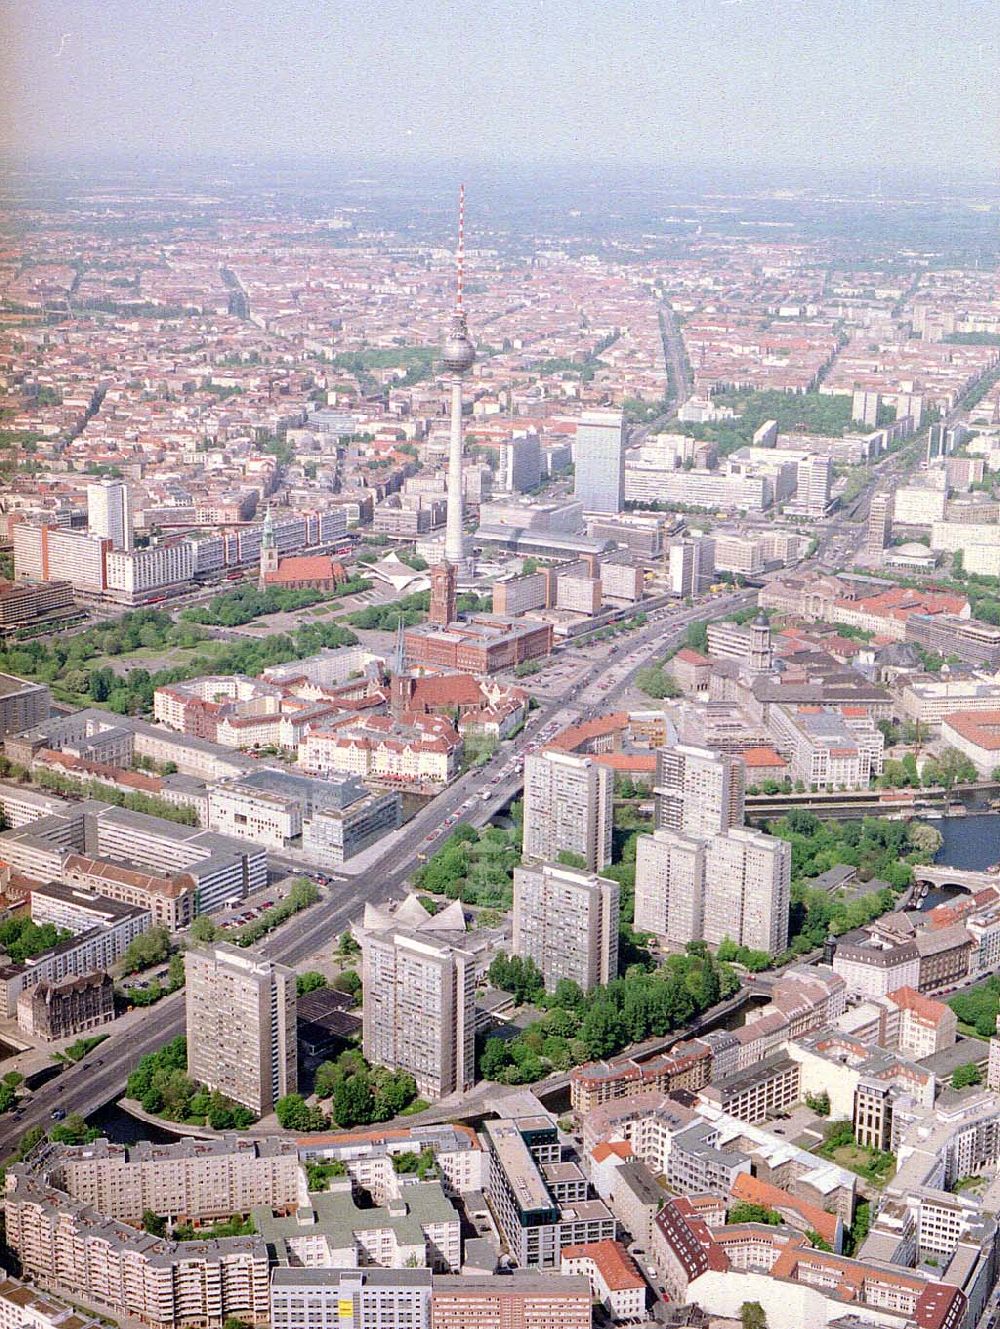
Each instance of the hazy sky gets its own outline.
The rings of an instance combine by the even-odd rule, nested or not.
[[[6,147],[32,152],[143,153],[170,158],[234,153],[250,158],[304,153],[363,159],[451,158],[469,165],[542,160],[716,165],[943,166],[986,173],[1000,162],[1000,112],[995,83],[1000,57],[1000,4],[991,0],[519,0],[154,0],[1,0],[0,112]]]

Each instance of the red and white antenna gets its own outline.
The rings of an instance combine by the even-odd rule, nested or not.
[[[464,261],[464,222],[465,188],[464,183],[460,185],[459,198],[458,225],[458,243],[456,260],[457,270],[456,301],[456,313],[463,313]]]

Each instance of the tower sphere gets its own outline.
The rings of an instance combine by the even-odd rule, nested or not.
[[[459,375],[466,373],[471,367],[475,359],[475,347],[469,335],[464,314],[457,314],[453,316],[449,332],[442,349],[444,369],[449,373]]]

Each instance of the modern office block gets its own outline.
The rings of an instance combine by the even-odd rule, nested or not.
[[[712,585],[715,569],[715,540],[709,537],[703,536],[670,541],[668,573],[670,591],[679,596],[696,596],[705,592]]]
[[[111,540],[115,550],[127,550],[133,547],[133,522],[129,492],[125,483],[121,480],[107,479],[87,485],[88,532]]]
[[[544,977],[547,989],[553,990],[561,977],[575,981],[585,992],[617,976],[618,946],[619,886],[615,880],[565,867],[546,864],[514,868],[513,953],[534,960]]]
[[[624,474],[625,430],[623,413],[619,411],[592,411],[584,413],[577,426],[574,451],[575,477],[574,495],[586,512],[620,513],[624,507]]]
[[[296,981],[293,970],[255,957],[234,946],[219,943],[206,950],[190,949],[185,953],[188,1072],[191,1077],[266,1116],[278,1099],[297,1089]]]
[[[611,771],[590,757],[549,750],[532,753],[525,762],[523,857],[557,863],[561,851],[580,855],[589,871],[598,871],[610,861],[613,823],[613,776]]]

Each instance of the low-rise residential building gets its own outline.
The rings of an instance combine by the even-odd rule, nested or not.
[[[47,1042],[87,1034],[115,1019],[115,998],[113,981],[107,973],[95,972],[52,982],[43,981],[21,992],[17,1002],[17,1019],[19,1027],[26,1033]]]
[[[645,1281],[625,1248],[615,1240],[609,1240],[562,1248],[560,1265],[561,1272],[568,1275],[585,1275],[588,1279],[594,1300],[600,1302],[613,1321],[636,1321],[644,1316],[647,1290]]]
[[[502,1279],[467,1275],[455,1277],[434,1275],[433,1281],[431,1329],[528,1329],[590,1329],[592,1322],[592,1301],[589,1279],[582,1275],[551,1276],[532,1274]]]

